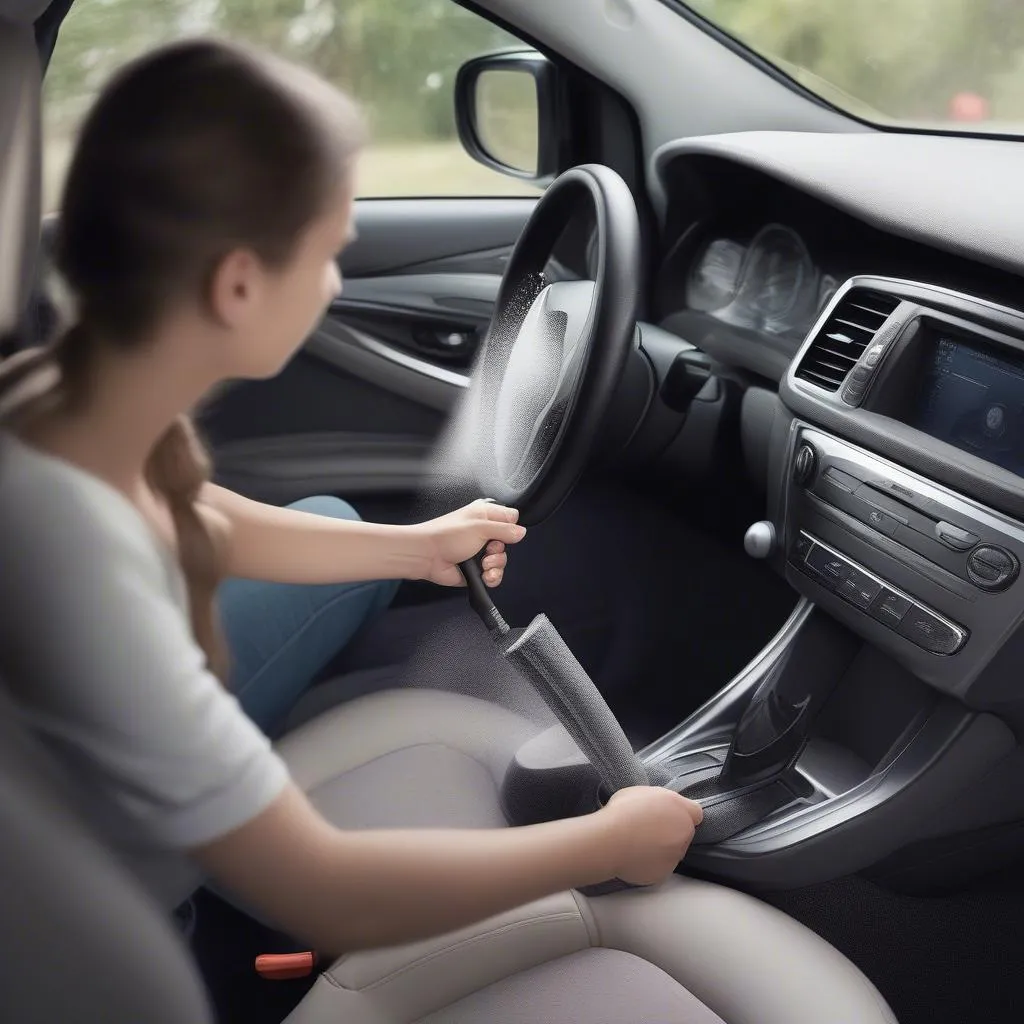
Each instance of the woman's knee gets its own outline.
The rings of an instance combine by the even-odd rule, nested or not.
[[[324,516],[336,519],[352,521],[361,521],[361,517],[354,507],[341,498],[329,495],[317,495],[302,499],[287,506],[291,509]]]

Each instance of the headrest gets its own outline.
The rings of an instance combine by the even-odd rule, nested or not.
[[[39,238],[41,206],[40,74],[38,56],[31,20],[14,21],[3,19],[8,7],[15,16],[21,10],[46,5],[4,2],[0,0],[0,338],[15,330],[20,323],[32,289]]]

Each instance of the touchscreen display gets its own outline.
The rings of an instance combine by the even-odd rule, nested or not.
[[[1016,473],[1024,475],[1024,356],[988,347],[957,334],[935,330],[931,333],[930,350],[925,359],[919,408],[915,427],[937,438]]]

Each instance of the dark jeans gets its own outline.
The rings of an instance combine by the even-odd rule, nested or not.
[[[319,673],[362,626],[389,606],[398,588],[398,581],[389,581],[320,585],[295,585],[236,579],[224,581],[219,596],[221,617],[233,659],[231,689],[249,716],[271,736]],[[291,508],[341,519],[356,520],[360,517],[350,505],[337,498],[321,496],[298,501]]]

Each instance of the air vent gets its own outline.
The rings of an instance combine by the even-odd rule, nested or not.
[[[849,373],[900,301],[897,297],[864,289],[852,289],[844,295],[806,352],[795,375],[829,392],[837,392]]]

